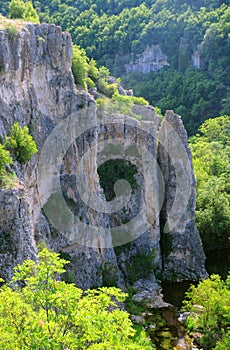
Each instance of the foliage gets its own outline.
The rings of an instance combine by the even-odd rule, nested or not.
[[[230,95],[226,85],[216,79],[206,72],[192,68],[187,69],[185,74],[171,68],[168,68],[156,73],[155,71],[145,75],[141,73],[133,73],[126,76],[122,76],[123,85],[127,88],[133,88],[136,96],[143,96],[154,106],[156,105],[161,108],[163,115],[167,109],[172,109],[177,113],[181,115],[184,123],[189,135],[192,135],[196,133],[198,128],[203,121],[208,118],[213,118],[217,116],[223,108],[224,99],[225,101],[227,110],[227,96]]]
[[[114,186],[116,182],[120,179],[124,179],[124,180],[128,181],[132,189],[136,188],[137,184],[136,180],[134,176],[136,174],[137,170],[135,166],[130,164],[128,164],[122,159],[116,158],[118,159],[112,159],[105,162],[100,166],[99,166],[98,170],[100,184],[104,191],[105,196],[107,201],[110,201],[115,198]]]
[[[10,158],[10,154],[1,143],[0,146],[0,183],[2,183],[5,178],[6,174],[6,165],[12,164],[13,161],[11,157]]]
[[[140,344],[147,340],[142,338],[134,339],[135,331],[132,326],[128,313],[119,309],[117,302],[123,302],[126,295],[116,288],[101,288],[97,290],[89,290],[84,292],[72,284],[67,284],[56,277],[64,271],[65,260],[59,258],[58,254],[50,252],[45,248],[38,255],[39,260],[37,263],[31,260],[24,261],[22,265],[16,266],[14,276],[10,284],[3,285],[0,290],[0,320],[1,334],[0,345],[2,350],[13,349],[42,349],[46,350],[53,349],[62,350],[67,349],[112,349],[116,350],[129,349],[143,350],[148,349]]]
[[[230,226],[230,189],[229,185],[230,167],[230,116],[223,116],[205,121],[201,126],[199,130],[201,134],[198,134],[190,139],[190,144],[193,154],[193,162],[195,174],[197,182],[197,204],[196,215],[197,223],[205,249],[208,250],[220,247],[227,247],[228,245]]]
[[[106,97],[111,98],[118,90],[117,84],[110,84],[105,80],[99,79],[97,86],[100,92],[104,94]]]
[[[36,10],[33,6],[32,1],[31,2],[30,0],[25,3],[25,8],[23,14],[23,19],[27,21],[35,23],[39,23],[40,22],[38,14]]]
[[[151,274],[154,269],[154,265],[155,251],[153,250],[152,252],[148,251],[142,251],[137,254],[130,259],[130,263],[127,267],[127,278],[128,282],[132,285],[135,281],[142,279],[148,279],[150,274]]]
[[[102,272],[102,276],[103,286],[108,287],[116,287],[118,284],[119,277],[118,276],[118,272],[116,266],[108,263],[106,263],[103,267]]]
[[[204,349],[213,349],[217,342],[217,347],[214,349],[228,349],[224,347],[229,337],[230,307],[230,273],[226,282],[222,281],[219,275],[213,275],[209,278],[199,283],[197,287],[191,286],[189,290],[186,294],[187,299],[184,303],[184,309],[189,311],[190,315],[187,320],[187,327],[190,332],[199,332],[203,335],[200,341]]]
[[[149,105],[148,101],[141,97],[131,96],[127,96],[121,95],[117,92],[115,92],[112,97],[114,101],[119,102],[120,102],[133,105],[133,104],[144,105]]]
[[[125,74],[125,65],[133,58],[144,51],[147,45],[159,45],[168,58],[170,69],[165,69],[160,72],[153,72],[146,75],[130,75],[124,78],[128,88],[133,88],[136,96],[142,96],[152,104],[161,107],[163,114],[166,109],[174,109],[176,113],[181,114],[186,127],[190,135],[195,134],[200,124],[206,119],[217,115],[229,113],[229,68],[230,64],[229,17],[229,0],[198,0],[194,1],[178,0],[169,1],[155,0],[145,1],[141,0],[129,2],[118,0],[92,0],[88,1],[82,0],[77,1],[35,0],[34,3],[39,12],[42,21],[55,23],[71,33],[74,43],[84,48],[88,56],[98,61],[99,65],[106,65],[114,76]],[[202,64],[200,69],[190,69],[192,55],[202,43],[201,60]],[[1,0],[4,15],[6,13],[5,6],[6,0]]]
[[[21,163],[25,163],[27,160],[31,159],[33,155],[37,153],[37,149],[36,144],[31,135],[29,135],[29,131],[27,126],[23,127],[23,128],[19,126],[18,122],[15,122],[12,127],[10,132],[10,136],[6,137],[5,140],[5,146],[9,151],[13,153],[14,157]]]
[[[86,83],[87,69],[88,67],[86,54],[84,49],[82,49],[78,46],[74,45],[73,47],[72,66],[72,70],[75,82],[75,84],[79,84],[80,85],[84,87],[82,88],[86,88]]]
[[[82,0],[75,1],[71,0],[62,1],[52,0],[35,0],[34,3],[42,21],[61,25],[63,29],[70,32],[74,43],[85,49],[86,56],[98,61],[99,66],[106,65],[114,76],[121,75],[126,88],[132,88],[136,96],[142,96],[154,106],[158,105],[164,115],[166,109],[172,109],[181,116],[189,135],[194,135],[202,122],[208,118],[223,114],[229,114],[230,103],[229,94],[230,89],[228,77],[230,73],[230,46],[229,33],[230,27],[229,0],[197,0],[193,1],[179,0],[168,1],[156,0],[145,1],[141,0],[129,2],[121,0],[92,0],[88,1]],[[167,56],[170,67],[157,72],[151,72],[147,74],[133,73],[125,75],[125,65],[144,51],[147,45],[158,45]],[[197,45],[201,45],[201,69],[192,68],[192,54],[197,51]],[[112,97],[113,91],[104,78],[101,83],[101,91],[108,96]],[[82,82],[86,89],[85,79],[89,77],[94,82],[98,79],[97,74],[93,78],[88,71]],[[7,0],[0,0],[3,14],[7,14],[6,6]],[[92,87],[92,83],[88,79],[88,86]],[[18,2],[23,0],[11,0]]]
[[[33,6],[32,1],[26,1],[26,2],[22,0],[11,0],[11,2],[9,4],[9,18],[14,19],[20,18],[31,22],[38,23],[39,23],[39,17],[36,10],[35,10]]]
[[[13,39],[16,39],[18,32],[17,27],[14,25],[10,23],[8,23],[4,25],[4,28],[9,36],[10,37]]]
[[[9,4],[9,18],[13,19],[18,18],[23,18],[23,14],[25,9],[25,4],[23,0],[11,0],[11,2]]]

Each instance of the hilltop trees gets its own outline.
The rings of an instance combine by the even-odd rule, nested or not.
[[[38,23],[39,23],[39,17],[36,11],[33,6],[32,1],[29,1],[25,2],[22,0],[11,0],[10,4],[9,5],[9,18],[14,19],[20,18],[31,22]]]

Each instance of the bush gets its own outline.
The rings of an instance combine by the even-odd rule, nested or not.
[[[191,286],[189,291],[186,294],[187,299],[184,303],[184,310],[190,311],[190,314],[186,321],[186,326],[190,332],[200,332],[202,335],[200,342],[204,350],[209,349],[213,349],[217,343],[217,349],[228,349],[224,347],[229,339],[229,330],[228,328],[230,320],[230,306],[229,302],[230,298],[230,273],[225,283],[218,275],[213,275],[209,278],[199,283],[197,287]]]
[[[10,38],[15,39],[16,39],[18,32],[17,27],[14,25],[10,23],[7,23],[4,27],[5,30]]]
[[[130,98],[134,98],[133,99],[134,104],[143,105],[149,105],[149,102],[144,99],[143,97],[139,97],[134,96]]]
[[[22,18],[23,18],[23,14],[25,10],[25,4],[23,0],[11,0],[10,4],[9,5],[9,18],[13,19]]]
[[[94,88],[95,87],[95,83],[94,82],[91,78],[87,77],[86,79],[86,83],[88,88]]]
[[[15,122],[12,127],[10,132],[10,136],[6,137],[5,140],[5,147],[11,152],[12,152],[17,161],[21,163],[25,163],[27,160],[31,159],[32,155],[37,153],[37,149],[36,144],[31,135],[29,135],[29,131],[27,125],[23,128],[19,126],[18,122]]]
[[[39,23],[40,21],[39,22],[39,17],[36,10],[35,10],[33,6],[32,1],[27,1],[25,4],[25,9],[23,15],[23,19],[27,20],[27,21],[35,23]]]
[[[116,93],[118,93],[118,88],[116,84],[109,84],[105,81],[103,80],[99,80],[97,84],[99,91],[109,98],[113,98],[111,97]]]
[[[20,19],[20,18],[31,22],[38,23],[39,23],[39,17],[36,10],[35,10],[31,1],[24,2],[23,0],[11,0],[10,4],[9,5],[9,18],[14,19]]]
[[[86,81],[88,66],[87,61],[87,57],[84,49],[81,49],[79,46],[75,45],[73,47],[72,66],[72,70],[75,82],[75,84],[79,84],[80,85],[85,89],[87,88]]]
[[[117,92],[115,92],[115,93],[112,97],[114,101],[119,102],[127,103],[127,104],[131,105],[135,104],[142,105],[149,105],[148,101],[147,101],[143,98],[142,97],[128,96],[121,95]]]
[[[6,165],[11,164],[12,164],[13,161],[10,155],[9,151],[6,150],[3,145],[0,144],[0,179],[1,181],[3,177],[6,173]]]
[[[1,350],[16,349],[22,349],[26,350],[37,349],[52,350],[50,349],[65,350],[83,349],[144,350],[151,349],[151,343],[144,334],[134,337],[135,332],[128,313],[119,309],[119,302],[124,302],[126,295],[117,288],[101,288],[97,290],[88,290],[84,292],[73,284],[68,284],[57,277],[64,272],[65,259],[60,259],[58,254],[50,252],[45,247],[38,255],[38,262],[27,260],[15,268],[15,273],[11,283],[0,288],[0,327],[1,331],[0,344]],[[19,287],[22,281],[24,287]]]

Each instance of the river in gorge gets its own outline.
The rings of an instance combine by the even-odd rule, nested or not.
[[[156,328],[149,332],[150,335],[158,350],[169,350],[173,349],[182,350],[186,350],[197,349],[192,344],[191,340],[187,334],[183,322],[180,321],[181,312],[180,311],[185,294],[191,284],[196,284],[199,282],[186,281],[180,283],[176,282],[174,283],[164,282],[162,285],[164,300],[172,305],[172,307],[159,309],[152,315],[152,319],[156,318],[158,320],[157,324],[160,324]],[[224,250],[214,251],[206,254],[206,269],[209,275],[214,274],[219,274],[225,280],[230,269],[230,249],[226,249]]]

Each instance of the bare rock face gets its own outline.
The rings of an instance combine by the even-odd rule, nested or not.
[[[167,57],[163,52],[162,54],[161,48],[157,45],[152,45],[150,46],[148,45],[142,53],[137,55],[136,59],[132,60],[132,61],[125,65],[126,73],[135,72],[141,72],[146,74],[152,71],[157,71],[161,70],[164,66],[169,66],[169,63],[167,61]]]
[[[168,111],[159,131],[158,136],[160,140],[158,152],[159,165],[164,178],[165,188],[165,193],[163,206],[161,212],[161,237],[163,268],[163,275],[165,279],[179,281],[189,279],[203,278],[207,275],[204,266],[205,257],[203,252],[201,240],[195,224],[196,190],[196,185],[193,170],[191,153],[187,139],[187,134],[184,128],[181,118],[172,111]]]
[[[23,28],[19,28],[17,37],[11,37],[5,30],[0,30],[0,136],[4,138],[16,120],[22,126],[27,125],[40,151],[27,164],[14,166],[14,170],[20,181],[20,188],[0,190],[0,267],[1,277],[9,279],[16,264],[27,258],[36,259],[36,243],[42,241],[71,262],[64,277],[84,289],[105,285],[117,285],[124,289],[129,285],[135,286],[140,297],[147,294],[149,299],[160,298],[159,275],[170,280],[196,279],[205,277],[204,258],[200,238],[195,226],[195,183],[186,133],[179,117],[169,111],[159,129],[160,120],[152,107],[134,106],[133,111],[115,110],[104,110],[97,115],[94,97],[86,92],[76,90],[71,70],[72,41],[68,33],[62,33],[61,28],[51,25],[28,24]],[[117,181],[114,186],[115,198],[107,203],[98,178],[97,168],[107,160],[124,159],[127,165],[133,164],[136,168],[134,189],[125,181]]]
[[[1,202],[0,211],[0,255],[1,277],[8,281],[13,276],[13,267],[27,259],[36,259],[37,250],[33,235],[33,227],[29,210],[28,199],[25,195],[25,192],[23,188],[16,188],[9,190],[0,190],[0,204]]]
[[[35,245],[34,240],[39,241],[43,240],[52,248],[61,253],[72,262],[66,277],[77,283],[79,287],[86,288],[102,284],[102,266],[106,261],[116,266],[116,257],[113,250],[105,251],[101,250],[97,247],[83,246],[75,244],[59,231],[46,218],[43,207],[54,196],[54,201],[58,206],[59,200],[58,193],[55,193],[55,186],[49,183],[49,173],[52,177],[53,158],[59,139],[52,138],[50,151],[46,158],[47,172],[38,187],[39,167],[39,162],[44,144],[59,123],[75,113],[83,106],[93,108],[88,117],[96,119],[94,99],[88,94],[76,90],[71,69],[72,59],[72,44],[70,34],[62,32],[60,27],[44,24],[40,25],[29,24],[19,29],[17,37],[12,37],[5,30],[0,30],[0,60],[1,64],[0,79],[0,108],[1,112],[0,125],[0,130],[2,138],[8,133],[14,122],[18,121],[21,126],[27,125],[37,144],[40,152],[30,161],[14,169],[23,184],[24,189],[19,192],[26,209],[19,225],[11,225],[12,221],[16,222],[22,206],[19,201],[19,195],[13,191],[1,191],[1,207],[4,213],[0,229],[3,244],[1,259],[1,277],[8,279],[12,274],[13,267],[27,257],[35,258]],[[63,164],[63,175],[73,173],[80,154],[88,147],[86,142],[78,148],[74,141]],[[98,184],[96,173],[96,159],[95,154],[88,171],[92,187],[97,188]],[[67,187],[65,195],[75,199],[71,192],[71,183]],[[96,134],[92,136],[95,144]],[[118,272],[118,281],[122,280]],[[58,210],[56,205],[54,211]]]

